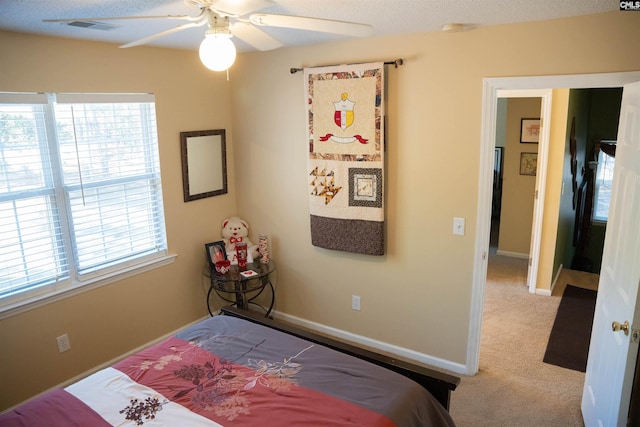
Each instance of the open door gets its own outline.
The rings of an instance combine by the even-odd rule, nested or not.
[[[626,426],[638,347],[632,328],[640,328],[640,310],[635,310],[638,305],[638,288],[640,284],[640,190],[640,81],[624,86],[620,117],[611,203],[605,240],[599,286],[582,401],[582,412],[586,427],[599,426]]]

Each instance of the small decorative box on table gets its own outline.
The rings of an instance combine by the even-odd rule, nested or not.
[[[256,305],[265,311],[265,317],[269,317],[274,305],[275,297],[274,288],[269,276],[276,270],[275,263],[271,260],[266,263],[261,263],[259,259],[252,263],[248,263],[246,271],[241,271],[237,265],[232,265],[227,273],[222,274],[208,267],[205,268],[205,275],[210,278],[210,288],[207,295],[207,305],[210,315],[213,315],[210,305],[210,298],[213,291],[222,299],[234,305],[243,310],[249,310],[249,304]],[[263,306],[254,301],[264,292],[265,288],[269,288],[271,295],[268,307]]]

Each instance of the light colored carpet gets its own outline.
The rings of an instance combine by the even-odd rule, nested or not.
[[[554,366],[542,362],[551,328],[553,324],[562,293],[567,283],[596,290],[598,275],[565,270],[559,275],[552,297],[530,294],[526,285],[527,261],[494,254],[490,257],[483,315],[479,373],[472,377],[463,377],[460,385],[452,396],[450,413],[459,427],[506,426],[531,426],[560,427],[583,426],[580,408],[584,377],[584,373]]]

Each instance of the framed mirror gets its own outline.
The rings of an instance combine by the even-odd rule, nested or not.
[[[227,193],[226,141],[224,129],[214,130],[180,132],[184,202],[202,199]]]

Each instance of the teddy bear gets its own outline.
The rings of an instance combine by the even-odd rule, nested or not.
[[[223,220],[221,233],[225,244],[225,250],[227,255],[227,259],[233,264],[237,264],[237,257],[235,247],[236,242],[244,242],[247,244],[248,262],[251,262],[258,257],[258,245],[254,245],[248,237],[249,230],[249,226],[247,222],[239,217],[235,216]]]

